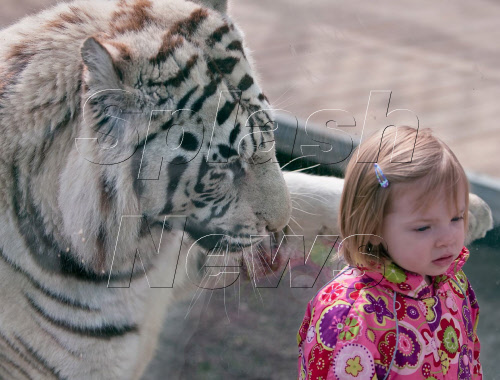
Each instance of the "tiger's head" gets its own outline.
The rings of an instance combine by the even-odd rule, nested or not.
[[[96,244],[112,250],[116,240],[116,231],[123,215],[142,215],[149,226],[162,227],[167,215],[187,216],[185,231],[203,247],[209,249],[221,243],[231,251],[236,251],[262,240],[264,236],[281,229],[287,224],[291,210],[289,195],[275,155],[273,131],[276,127],[270,105],[258,86],[241,33],[226,15],[219,11],[226,8],[219,0],[208,4],[212,9],[185,1],[141,2],[142,6],[124,5],[111,30],[86,39],[81,47],[83,86],[81,125],[69,160],[62,174],[60,202],[67,232],[84,229],[84,236],[95,236]],[[128,232],[131,239],[140,235],[144,227],[139,223]],[[145,20],[142,29],[128,24],[139,17]],[[167,218],[167,228],[174,229],[185,226]],[[80,236],[74,236],[72,246],[81,246]]]

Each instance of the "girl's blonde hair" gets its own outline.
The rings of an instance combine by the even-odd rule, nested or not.
[[[427,205],[439,194],[441,189],[448,189],[453,195],[454,206],[458,208],[458,193],[461,185],[466,193],[464,219],[465,234],[467,233],[469,200],[469,183],[463,168],[454,154],[446,144],[432,134],[430,129],[417,129],[405,126],[395,128],[391,126],[362,141],[360,146],[354,151],[345,173],[345,181],[340,203],[339,216],[340,230],[343,240],[339,253],[349,265],[371,266],[374,262],[373,258],[389,258],[386,248],[382,243],[378,244],[373,243],[374,237],[381,229],[383,218],[387,213],[391,200],[396,194],[395,184],[409,184],[417,182],[424,190],[417,202],[417,211]],[[385,188],[381,187],[376,175],[374,167],[375,161],[379,164],[390,185]]]

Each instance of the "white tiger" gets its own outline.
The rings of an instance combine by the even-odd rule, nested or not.
[[[157,288],[172,285],[171,275],[176,269],[183,231],[207,250],[215,244],[227,247],[237,259],[241,251],[263,238],[251,237],[281,231],[287,225],[291,212],[290,193],[322,193],[300,206],[323,216],[297,220],[309,238],[319,233],[335,233],[338,201],[343,181],[290,173],[284,178],[275,159],[273,143],[273,115],[253,73],[251,61],[240,31],[226,14],[225,0],[191,2],[183,0],[93,0],[63,3],[1,31],[0,60],[0,274],[0,377],[12,379],[139,379],[155,350],[158,333],[169,303],[182,286],[184,271],[179,271],[172,290]],[[489,220],[477,232],[484,235]]]

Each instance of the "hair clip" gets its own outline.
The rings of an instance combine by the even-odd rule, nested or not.
[[[385,176],[380,166],[376,163],[374,165],[376,175],[381,187],[385,188],[389,186],[389,182]]]

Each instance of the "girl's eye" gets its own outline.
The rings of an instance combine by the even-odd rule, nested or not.
[[[425,227],[421,227],[417,229],[416,230],[416,231],[423,232],[429,228],[431,227],[427,226],[423,226]]]
[[[452,221],[456,221],[463,220],[463,216],[459,217],[456,217],[452,219]]]

